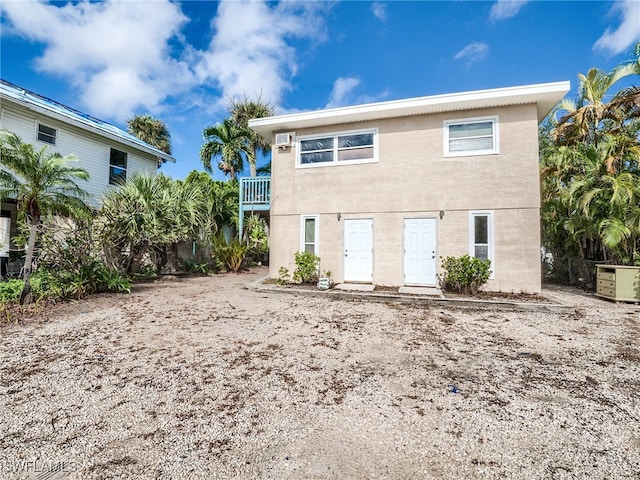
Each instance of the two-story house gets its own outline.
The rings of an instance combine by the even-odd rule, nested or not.
[[[437,286],[441,257],[467,255],[491,259],[492,273],[486,289],[492,290],[537,292],[541,291],[538,125],[569,90],[569,81],[431,96],[285,115],[251,120],[250,127],[273,143],[270,203],[270,276],[277,277],[280,266],[292,269],[295,251],[311,251],[321,257],[321,270],[331,270],[335,281],[395,286]]]
[[[90,178],[88,182],[79,181],[79,185],[92,195],[90,202],[97,205],[102,194],[111,186],[127,178],[137,172],[155,173],[159,164],[165,161],[176,162],[173,157],[153,147],[134,136],[112,125],[6,81],[0,79],[0,130],[5,130],[17,134],[23,142],[32,144],[36,150],[47,146],[50,153],[57,152],[63,155],[75,154],[79,161],[77,165],[88,171]],[[0,258],[7,255],[7,230],[11,231],[12,238],[16,231],[16,204],[8,201],[3,203],[0,222],[0,242],[4,245],[0,250]]]

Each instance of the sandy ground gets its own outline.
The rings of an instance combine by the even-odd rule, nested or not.
[[[559,288],[544,293],[577,306],[573,314],[510,312],[405,303],[346,300],[247,290],[242,287],[267,273],[259,268],[249,273],[190,278],[169,278],[135,287],[132,295],[101,295],[82,302],[52,307],[24,325],[0,325],[0,478],[160,479],[274,478],[399,479],[432,478],[640,479],[640,309]]]

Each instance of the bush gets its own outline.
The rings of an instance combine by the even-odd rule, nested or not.
[[[31,276],[30,282],[36,299],[48,298],[65,299],[80,299],[92,294],[104,292],[130,292],[131,286],[130,280],[120,274],[117,270],[108,268],[98,261],[90,265],[81,266],[72,270],[65,270],[39,269]]]
[[[317,283],[318,279],[318,273],[320,261],[320,257],[310,252],[296,252],[294,258],[296,267],[293,273],[293,281],[300,283]]]
[[[13,302],[18,302],[24,285],[24,281],[16,279],[13,279],[0,282],[0,302],[4,303]]]
[[[248,217],[244,234],[248,245],[247,258],[251,261],[255,263],[265,264],[268,263],[269,249],[268,227],[266,221],[258,215],[253,214]]]
[[[443,290],[475,295],[487,281],[491,273],[491,260],[483,260],[465,255],[459,257],[448,256],[441,262],[441,266],[444,271],[439,277],[441,287]]]
[[[276,284],[282,286],[283,286],[289,283],[290,279],[290,275],[289,270],[285,267],[281,266],[279,269],[278,273],[278,277],[276,280]]]
[[[231,242],[227,242],[223,234],[221,233],[215,237],[212,245],[215,258],[229,271],[238,272],[242,266],[248,247],[238,239],[234,237]]]
[[[210,273],[211,269],[208,262],[203,262],[193,259],[188,259],[184,261],[183,266],[184,270],[190,273],[206,274]]]

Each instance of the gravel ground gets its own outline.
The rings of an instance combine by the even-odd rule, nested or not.
[[[461,309],[438,305],[364,301],[247,290],[242,287],[267,273],[263,268],[246,274],[188,278],[171,277],[135,287],[132,295],[100,295],[85,301],[52,307],[21,325],[0,325],[0,478],[148,479],[288,478],[432,478],[597,479],[640,478],[640,306],[607,302],[584,293],[556,287],[542,295],[577,307],[572,314]]]

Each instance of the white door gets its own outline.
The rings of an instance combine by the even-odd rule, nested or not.
[[[405,219],[404,224],[404,283],[407,285],[436,285],[436,219]]]
[[[372,282],[373,240],[373,219],[349,219],[344,221],[344,282]]]

